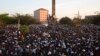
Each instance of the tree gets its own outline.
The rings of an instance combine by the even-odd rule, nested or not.
[[[88,19],[84,18],[86,19],[82,19],[82,24],[86,24],[84,25],[90,24],[94,24],[92,23],[93,19]]]
[[[25,34],[29,32],[29,27],[26,25],[22,25],[20,30],[21,30],[22,33]]]
[[[64,18],[61,18],[59,22],[60,24],[64,24],[73,25],[73,23],[71,19],[67,17],[62,17]]]
[[[17,22],[15,18],[11,16],[8,15],[10,14],[0,14],[0,19],[4,25],[12,24],[16,24],[16,22]]]
[[[74,25],[77,27],[81,25],[82,24],[82,20],[79,18],[74,18],[73,21]]]
[[[36,22],[36,20],[31,16],[27,14],[23,15],[17,14],[14,16],[17,20],[18,22],[19,18],[21,22],[19,23],[22,25],[26,25],[35,24]]]
[[[19,14],[18,13],[12,16],[8,16],[10,15],[6,13],[4,14],[0,14],[0,27],[7,26],[5,25],[12,24],[18,24],[19,18],[20,20],[20,24],[23,25],[38,24],[39,24],[41,23],[37,22],[36,21],[33,17],[33,16],[27,14],[23,15]]]
[[[1,19],[0,20],[0,29],[4,27],[4,25]]]

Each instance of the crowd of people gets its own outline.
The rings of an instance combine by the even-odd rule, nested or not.
[[[23,37],[21,37],[21,33],[17,28],[16,26],[8,26],[3,30],[1,30],[5,32],[0,33],[0,56],[93,56],[100,55],[100,26],[90,25],[83,25],[79,27],[75,27],[62,25],[46,26],[42,25],[30,25],[29,28],[29,32]],[[21,38],[23,40],[18,40]]]

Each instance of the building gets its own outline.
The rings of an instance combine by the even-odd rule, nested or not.
[[[34,18],[35,18],[37,22],[46,23],[47,23],[48,14],[48,10],[44,9],[45,8],[41,8],[34,11]]]
[[[90,16],[85,16],[85,19],[93,19],[99,15],[88,15]]]

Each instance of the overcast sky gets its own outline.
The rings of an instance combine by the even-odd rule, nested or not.
[[[73,18],[75,15],[76,17],[76,15],[78,11],[79,10],[82,17],[82,18],[86,15],[93,15],[95,11],[100,11],[100,0],[56,0],[56,16],[59,18],[66,16],[71,17],[69,18]],[[42,8],[48,9],[50,14],[51,14],[51,4],[52,0],[0,0],[0,14],[3,13],[15,14],[16,13],[25,14],[29,14],[33,15],[33,11],[37,9]]]

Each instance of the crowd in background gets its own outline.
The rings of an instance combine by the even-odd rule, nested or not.
[[[7,26],[3,31],[5,32],[0,33],[0,56],[89,56],[100,55],[100,53],[97,52],[100,52],[100,26],[90,25],[83,25],[79,27],[78,28],[69,26],[61,25],[50,26],[38,25],[30,25],[29,28],[29,32],[23,37],[21,37],[21,32],[19,30],[18,31],[16,26]],[[21,41],[18,39],[22,39]]]

